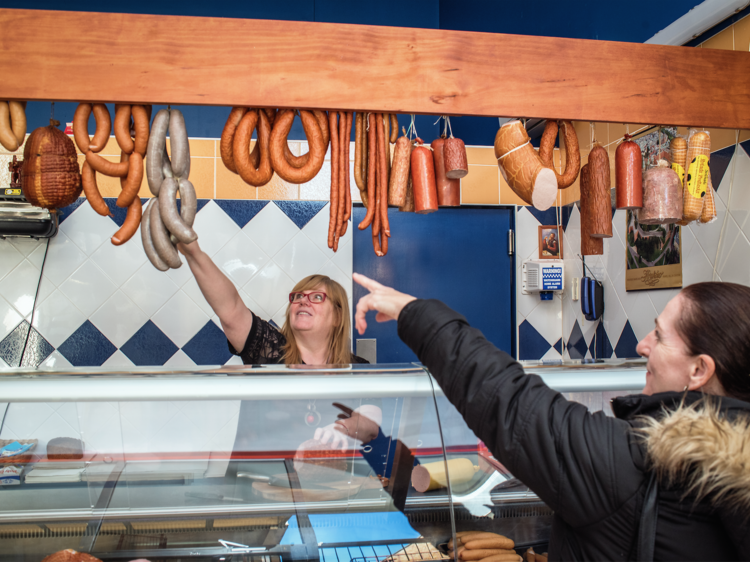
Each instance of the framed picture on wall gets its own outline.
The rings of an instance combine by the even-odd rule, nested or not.
[[[681,243],[681,227],[675,224],[657,225],[644,225],[639,223],[635,212],[628,210],[626,214],[626,291],[645,290],[663,288],[682,288]]]
[[[562,259],[563,252],[562,249],[562,238],[559,225],[544,225],[538,227],[539,237],[538,245],[539,249],[539,259]]]

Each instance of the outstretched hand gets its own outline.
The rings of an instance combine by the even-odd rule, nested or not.
[[[362,286],[370,292],[359,300],[356,307],[355,326],[360,335],[364,334],[367,327],[366,316],[367,312],[373,310],[377,311],[376,322],[385,322],[391,320],[397,320],[402,309],[410,302],[417,298],[403,293],[381,284],[361,274],[353,273],[353,280]]]

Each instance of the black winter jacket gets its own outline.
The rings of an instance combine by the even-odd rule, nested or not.
[[[550,388],[536,375],[527,375],[520,364],[487,341],[479,331],[470,327],[465,318],[438,301],[416,300],[405,306],[398,320],[398,335],[418,355],[475,433],[499,460],[555,511],[550,547],[550,559],[575,560],[577,553],[587,560],[626,560],[635,557],[635,541],[650,468],[658,471],[660,486],[654,560],[750,560],[750,458],[749,403],[732,399],[717,399],[722,415],[711,415],[704,409],[679,406],[684,398],[687,405],[701,401],[701,393],[664,393],[652,396],[634,395],[616,399],[613,404],[614,418],[599,412],[591,414],[585,406],[568,400]],[[705,477],[697,483],[709,483],[702,496],[685,495],[688,486],[679,477],[684,467],[688,475]],[[717,435],[731,431],[730,444],[717,439]],[[639,437],[637,428],[648,425],[648,432]],[[717,457],[727,458],[715,467]]]

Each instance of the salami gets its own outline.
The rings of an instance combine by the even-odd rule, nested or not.
[[[589,164],[585,164],[580,171],[580,192],[581,190],[580,203],[581,237],[581,254],[585,256],[588,255],[603,255],[603,238],[596,238],[591,236],[592,211],[590,198],[591,188],[591,181]]]
[[[619,145],[615,153],[616,197],[616,205],[618,209],[639,209],[642,205],[643,194],[642,175],[642,156],[640,148],[636,143],[631,141],[627,134],[624,142]]]
[[[444,149],[445,137],[441,137],[434,140],[430,145],[433,150],[433,156],[435,169],[436,187],[439,206],[460,206],[460,179],[450,179],[446,175],[444,160]]]
[[[434,162],[432,151],[423,145],[421,139],[417,138],[416,141],[418,145],[412,150],[411,159],[411,175],[413,188],[415,208],[415,212],[421,214],[425,214],[437,211],[438,207]]]
[[[588,158],[589,173],[590,177],[588,198],[591,211],[590,235],[599,238],[612,238],[612,223],[610,169],[608,153],[598,142],[592,149]]]

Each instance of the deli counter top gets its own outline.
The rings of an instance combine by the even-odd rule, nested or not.
[[[548,507],[502,466],[475,436],[423,366],[418,364],[344,366],[319,369],[277,366],[212,368],[191,372],[146,368],[117,372],[94,369],[3,371],[0,377],[1,446],[16,442],[32,447],[20,455],[2,458],[3,484],[0,488],[0,560],[40,560],[50,553],[69,547],[105,560],[180,560],[321,560],[341,562],[448,558],[444,545],[456,531],[476,529],[497,532],[514,539],[517,549],[546,546],[552,514]],[[607,409],[611,396],[639,391],[646,381],[643,361],[584,364],[523,364],[528,372],[537,372],[549,385],[594,410]]]

